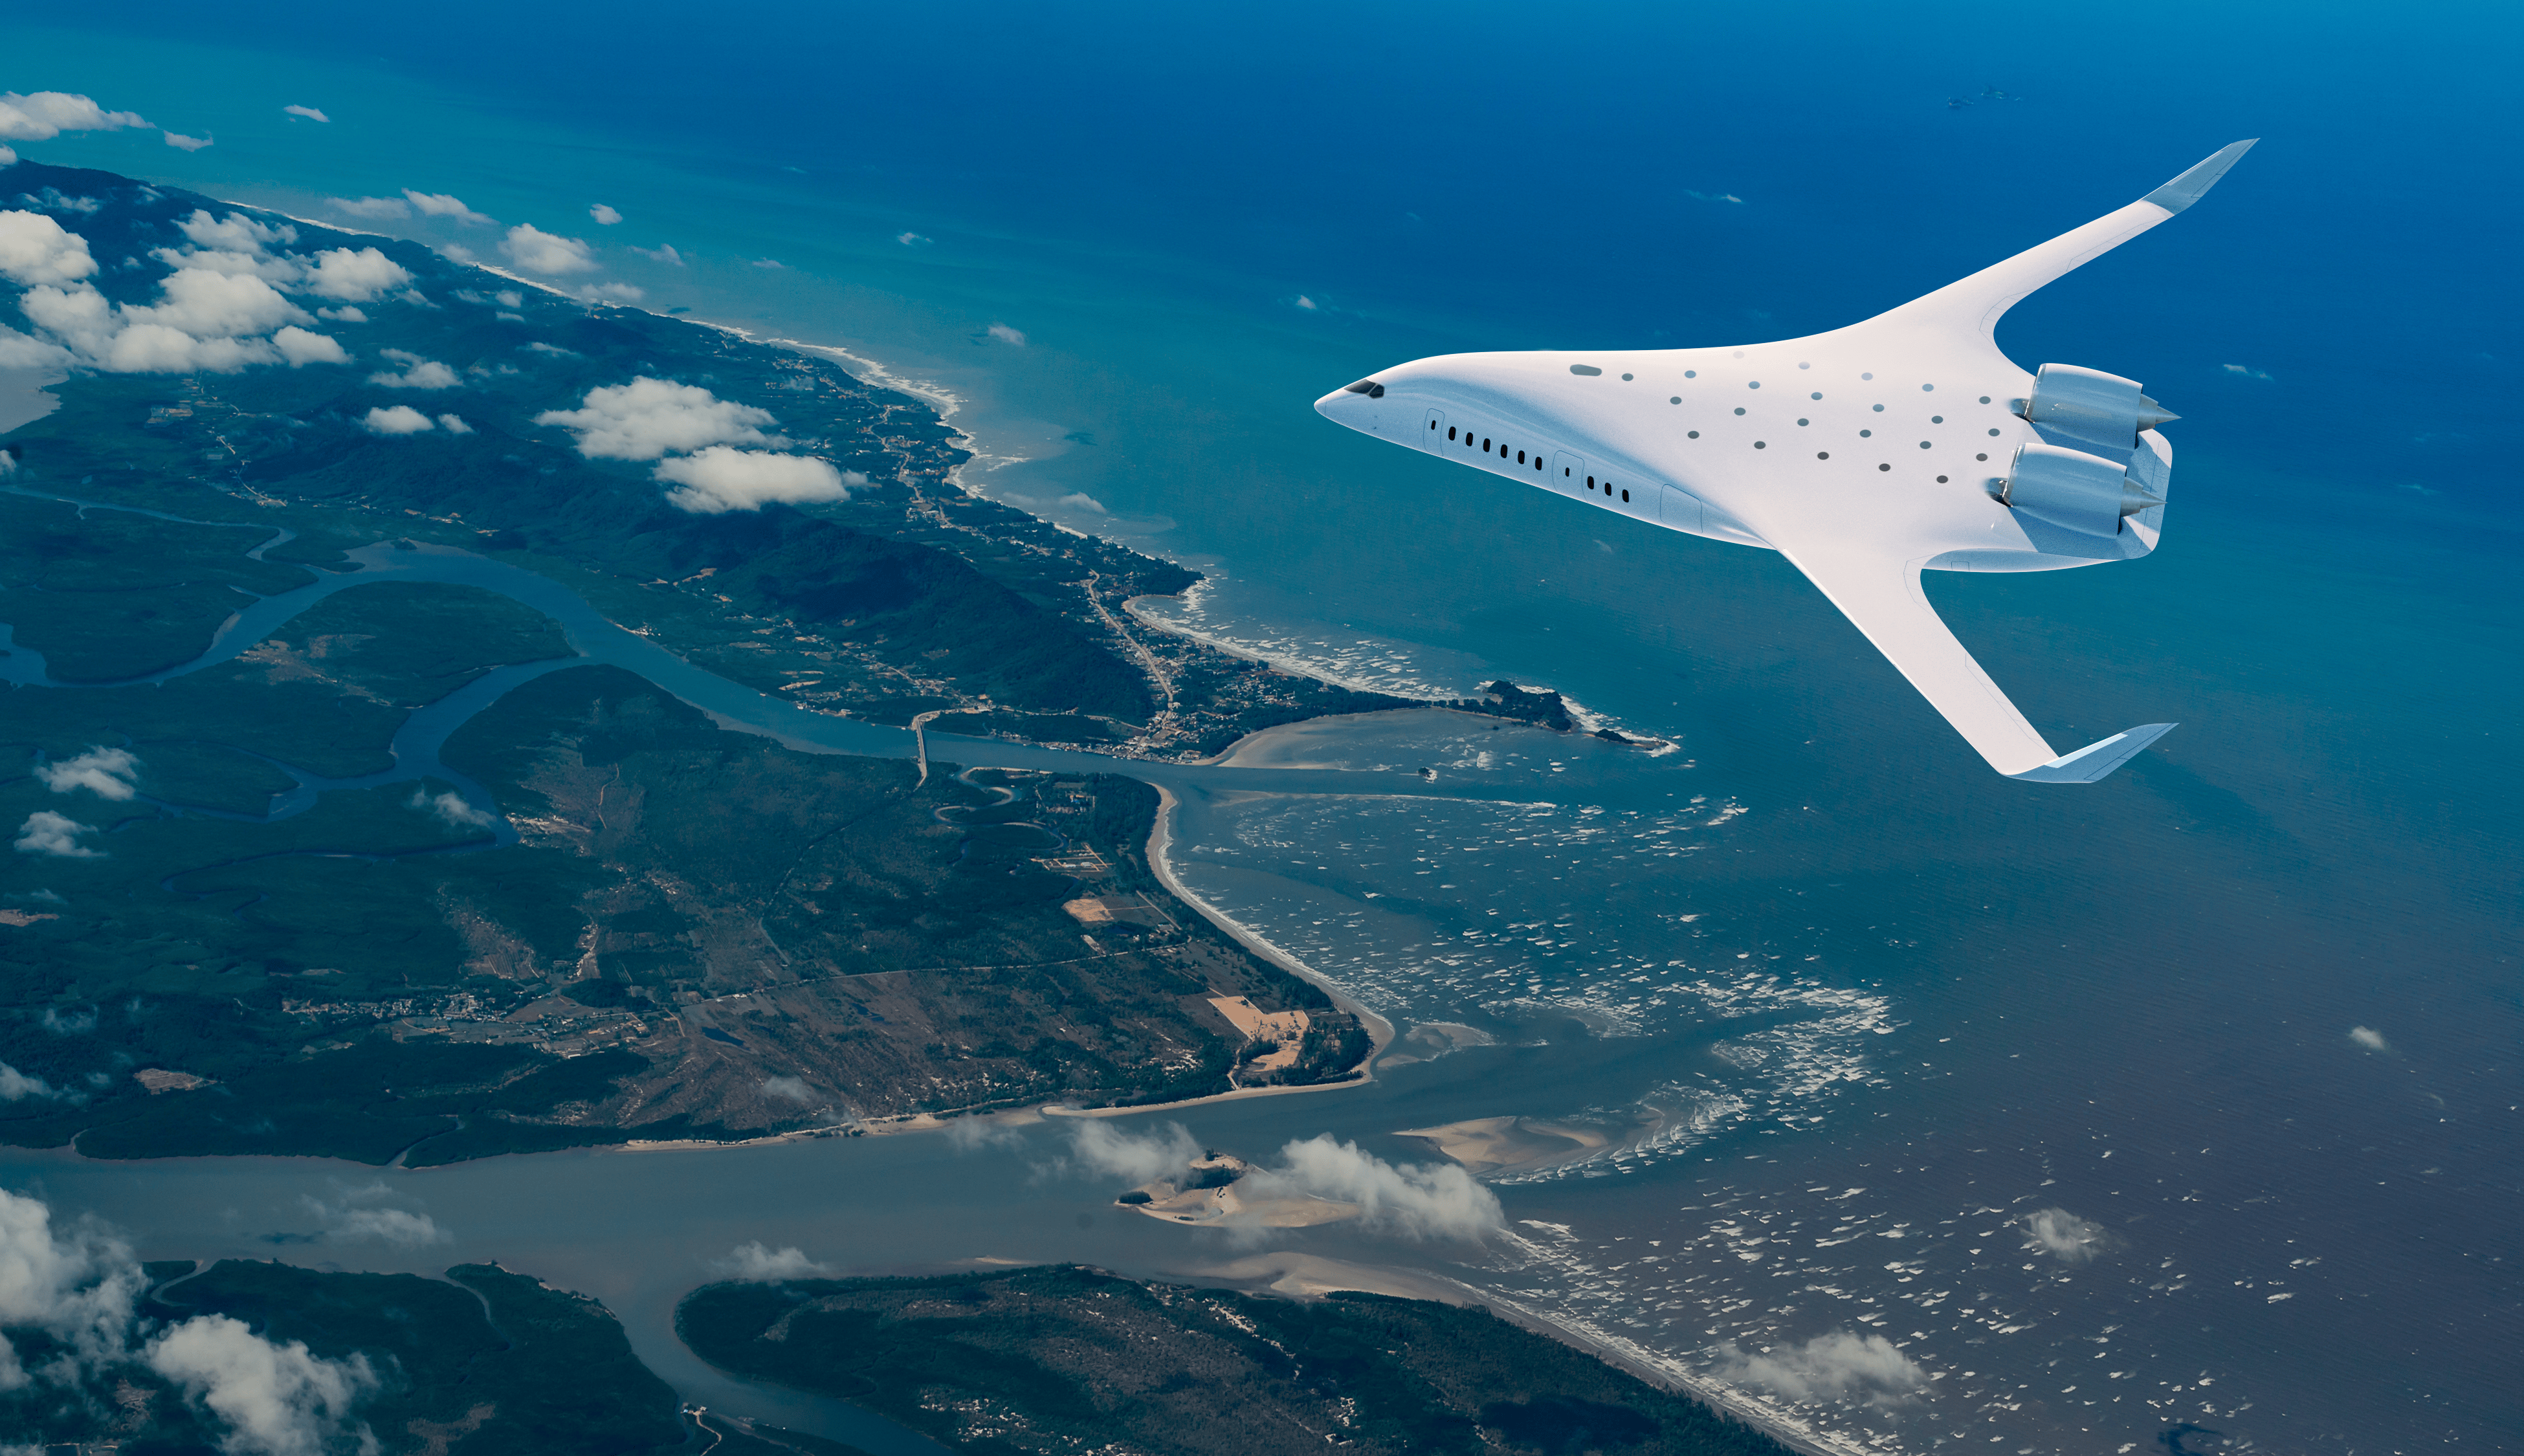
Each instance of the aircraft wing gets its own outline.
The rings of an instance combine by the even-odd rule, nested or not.
[[[1973,335],[1993,349],[1996,323],[2014,305],[2049,283],[2190,208],[2257,142],[2253,139],[2230,144],[2136,202],[1853,327],[1882,334],[1911,328],[1929,333]]]
[[[1792,534],[1772,541],[1820,590],[1979,753],[2001,774],[2032,782],[2084,783],[2099,781],[2176,725],[2168,723],[2138,726],[2063,755],[2056,753],[1961,644],[1927,602],[1919,579],[1925,558],[1907,559],[1841,543],[1802,550]]]

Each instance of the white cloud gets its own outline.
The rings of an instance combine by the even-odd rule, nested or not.
[[[369,321],[367,315],[359,308],[348,306],[319,308],[316,312],[318,317],[338,322],[364,324]]]
[[[523,223],[510,227],[501,245],[501,251],[519,267],[533,272],[563,274],[593,270],[597,266],[591,256],[590,246],[583,241],[543,231]]]
[[[0,368],[56,367],[71,362],[72,357],[69,351],[56,344],[0,326]],[[4,469],[0,469],[0,474],[9,473]]]
[[[768,411],[715,398],[706,388],[643,376],[625,385],[591,388],[578,411],[550,411],[536,416],[537,425],[560,425],[576,434],[579,453],[591,459],[654,460],[671,452],[687,452],[717,444],[778,444],[758,427],[777,423]]]
[[[349,364],[348,354],[336,339],[292,325],[277,330],[271,340],[282,357],[293,368],[313,364]]]
[[[163,133],[164,140],[167,145],[190,152],[195,152],[214,146],[214,139],[210,137],[197,138],[168,130]]]
[[[321,1238],[328,1242],[377,1240],[403,1247],[417,1247],[452,1241],[452,1236],[425,1214],[376,1203],[391,1192],[381,1181],[363,1188],[343,1189],[337,1202],[329,1203],[308,1194],[300,1199],[321,1225]]]
[[[1294,307],[1304,311],[1319,311],[1319,306],[1309,296],[1299,295],[1294,301]]]
[[[844,500],[849,492],[838,469],[820,459],[712,446],[691,456],[663,460],[655,470],[655,478],[680,486],[666,494],[668,502],[685,510],[701,513],[718,513],[736,510],[754,510],[767,503],[802,503]]]
[[[430,430],[435,427],[429,416],[408,406],[399,405],[389,408],[371,408],[361,421],[363,428],[373,434],[386,435],[407,435]]]
[[[1171,1121],[1143,1136],[1127,1132],[1107,1118],[1081,1119],[1073,1128],[1072,1157],[1087,1169],[1134,1186],[1182,1173],[1192,1160],[1202,1155],[1202,1149],[1180,1123]]]
[[[357,250],[333,249],[316,253],[303,286],[318,296],[345,303],[370,302],[385,293],[410,286],[413,274],[372,246]]]
[[[2221,366],[2223,371],[2232,375],[2265,381],[2272,381],[2272,376],[2268,372],[2253,368],[2242,364],[2226,364]]]
[[[14,166],[19,160],[18,155],[13,149],[5,145],[0,145],[0,169]]]
[[[1720,1372],[1725,1380],[1759,1385],[1793,1400],[1836,1400],[1854,1396],[1874,1401],[1900,1398],[1928,1383],[1927,1372],[1881,1335],[1857,1335],[1846,1331],[1834,1331],[1798,1345],[1782,1345],[1749,1356],[1731,1342],[1720,1349]]]
[[[234,212],[221,218],[215,218],[207,210],[197,209],[190,217],[176,223],[179,229],[196,247],[208,250],[260,254],[273,245],[295,242],[298,235],[295,228],[287,224],[271,225]]]
[[[65,285],[89,276],[97,270],[84,237],[64,230],[54,218],[41,213],[22,211],[0,211],[0,275],[22,285]]]
[[[752,261],[751,266],[759,268],[771,270],[786,270],[787,266],[777,260],[766,257]]]
[[[16,460],[8,451],[0,451],[0,479],[6,479],[16,474],[19,465]],[[0,359],[5,359],[5,355],[0,355]]]
[[[959,1153],[971,1152],[987,1146],[1022,1146],[1026,1140],[1012,1127],[983,1116],[968,1116],[951,1119],[946,1134],[949,1145]]]
[[[304,277],[305,267],[293,257],[220,250],[205,251],[161,248],[153,251],[150,256],[175,269],[194,269],[233,276],[252,276],[279,286],[295,284]]]
[[[1062,507],[1101,514],[1109,514],[1107,508],[1094,498],[1083,492],[1074,492],[1060,498],[1057,504]]]
[[[1456,1164],[1395,1166],[1326,1134],[1304,1141],[1290,1141],[1282,1150],[1282,1166],[1256,1170],[1244,1180],[1257,1195],[1302,1195],[1357,1204],[1365,1226],[1409,1237],[1476,1240],[1504,1227],[1503,1213],[1495,1195]]]
[[[757,1239],[735,1247],[726,1259],[718,1261],[712,1266],[720,1273],[734,1279],[747,1282],[773,1283],[805,1278],[827,1277],[833,1272],[829,1266],[809,1258],[797,1246],[784,1246],[774,1251]]]
[[[774,1096],[803,1104],[814,1099],[815,1094],[810,1087],[801,1078],[793,1076],[772,1076],[765,1079],[761,1085],[766,1095]]]
[[[1686,195],[1700,201],[1743,205],[1745,200],[1732,194],[1710,194],[1686,189]]]
[[[655,250],[635,248],[630,250],[658,262],[677,267],[686,267],[685,259],[670,245],[661,245]]]
[[[609,281],[584,287],[579,291],[581,297],[591,302],[627,304],[636,303],[645,297],[645,291],[626,282]]]
[[[16,1102],[31,1098],[41,1100],[84,1100],[83,1096],[69,1089],[55,1089],[40,1078],[24,1073],[4,1062],[0,1062],[0,1102]],[[0,1389],[7,1388],[5,1383],[0,1383]]]
[[[104,799],[120,801],[133,799],[140,760],[126,750],[99,746],[66,760],[37,765],[32,772],[53,793],[68,793],[84,788]]]
[[[422,216],[451,218],[467,224],[489,224],[495,220],[489,216],[470,209],[460,199],[448,194],[427,194],[407,188],[403,196]]]
[[[460,416],[453,413],[443,413],[436,417],[438,424],[450,434],[461,435],[470,434],[474,432],[473,428]]]
[[[452,827],[477,827],[489,825],[496,816],[470,804],[459,794],[449,790],[432,797],[425,789],[415,789],[407,806],[426,812]],[[461,432],[469,432],[469,427]]]
[[[895,240],[900,245],[914,248],[928,246],[934,241],[930,238],[912,231],[905,231],[897,235]]]
[[[92,1008],[72,1011],[66,1014],[58,1007],[47,1007],[39,1018],[39,1024],[48,1032],[59,1036],[78,1035],[93,1031],[98,1022],[97,1012]]]
[[[0,267],[30,283],[18,305],[42,337],[34,340],[0,332],[0,353],[16,356],[63,351],[89,366],[112,372],[231,371],[256,364],[302,363],[326,357],[325,347],[294,334],[287,352],[260,335],[316,320],[279,290],[302,280],[306,268],[294,259],[267,252],[273,244],[295,241],[297,230],[233,214],[221,218],[198,210],[179,224],[195,251],[157,250],[152,256],[172,266],[154,304],[115,306],[79,275],[93,267],[82,245],[74,251],[22,215],[0,214]]]
[[[385,197],[369,197],[354,199],[336,197],[326,200],[329,207],[348,216],[373,219],[393,219],[408,217],[410,210],[409,204],[403,198]]]
[[[106,111],[85,95],[46,91],[27,94],[0,92],[0,139],[46,141],[65,131],[108,130],[128,127],[145,127],[151,124],[134,113]]]
[[[989,336],[1022,348],[1027,342],[1027,337],[1023,332],[1001,322],[994,322],[988,329]]]
[[[102,200],[93,197],[65,195],[57,187],[46,185],[39,194],[21,194],[20,200],[49,211],[93,214],[104,206]]]
[[[44,1201],[0,1190],[0,1326],[41,1329],[61,1343],[55,1359],[30,1373],[9,1341],[0,1337],[0,1391],[23,1387],[37,1379],[72,1389],[73,1399],[96,1399],[77,1388],[137,1356],[213,1416],[226,1456],[313,1456],[340,1446],[375,1451],[369,1432],[349,1425],[355,1402],[380,1385],[364,1356],[336,1362],[312,1356],[302,1342],[276,1346],[228,1316],[200,1316],[163,1331],[141,1350],[132,1350],[137,1299],[147,1281],[130,1248],[89,1218],[57,1229]]]
[[[95,1222],[84,1219],[57,1234],[45,1202],[0,1189],[0,1326],[38,1326],[70,1344],[69,1369],[55,1373],[74,1375],[77,1363],[107,1360],[121,1350],[144,1276],[127,1246],[110,1237]],[[30,1380],[10,1342],[0,1337],[0,1391],[24,1386]]]
[[[330,118],[319,109],[298,104],[290,104],[281,108],[286,115],[306,119],[321,123],[330,123]]]
[[[2025,1248],[2051,1254],[2065,1263],[2075,1264],[2087,1262],[2106,1250],[2111,1242],[2111,1236],[2103,1226],[2076,1216],[2062,1208],[2053,1207],[2032,1212],[2024,1217]]]
[[[312,317],[260,276],[185,267],[170,274],[162,283],[162,303],[150,306],[126,306],[118,311],[127,329],[136,323],[157,323],[202,340],[228,339],[268,332],[283,324],[312,322]]]
[[[370,375],[367,382],[385,387],[432,391],[458,387],[461,381],[453,368],[442,363],[427,360],[406,351],[388,349],[380,351],[382,357],[408,366],[403,372],[380,371]]]
[[[2364,1026],[2352,1027],[2348,1034],[2349,1038],[2358,1045],[2374,1051],[2387,1051],[2391,1049],[2386,1038],[2379,1032]]]
[[[320,1456],[344,1431],[355,1403],[380,1384],[364,1354],[336,1362],[312,1355],[302,1340],[279,1346],[257,1335],[243,1323],[221,1314],[190,1318],[152,1340],[145,1350],[146,1363],[229,1427],[220,1448],[230,1456]],[[358,1444],[373,1450],[372,1437]]]
[[[492,296],[498,303],[511,309],[520,308],[524,301],[523,294],[515,290],[502,290]]]
[[[79,823],[54,811],[39,810],[30,814],[21,826],[14,847],[19,852],[68,858],[101,857],[101,851],[79,845],[78,836],[96,833],[94,826]]]
[[[166,323],[131,323],[113,335],[107,348],[92,360],[98,366],[112,372],[186,373],[199,371],[233,372],[252,364],[277,362],[277,351],[259,339],[201,338]]]
[[[600,225],[612,225],[620,223],[623,219],[621,214],[614,208],[601,203],[590,206],[589,213],[591,218]]]

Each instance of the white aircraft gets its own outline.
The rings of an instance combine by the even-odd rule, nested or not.
[[[1932,610],[1919,584],[1922,569],[1999,571],[2054,570],[2144,557],[2160,540],[2172,452],[2155,426],[2173,418],[2128,378],[2056,363],[2026,374],[1994,342],[1997,319],[2029,293],[2193,205],[2255,142],[2230,145],[2144,198],[2078,228],[1865,322],[1800,339],[1710,349],[1457,354],[1407,363],[1325,396],[1315,408],[1335,422],[1674,530],[1782,552],[2002,775],[2043,783],[2097,783],[2175,725],[2144,724],[2060,755],[2009,701]]]

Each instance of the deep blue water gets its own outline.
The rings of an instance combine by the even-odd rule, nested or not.
[[[1408,812],[1288,797],[1188,805],[1181,867],[1193,886],[1400,1016],[1487,1027],[1485,1115],[1740,1103],[1698,1134],[1593,1173],[1504,1189],[1532,1251],[1503,1286],[1693,1369],[1870,1323],[1925,1286],[1953,1294],[1884,1334],[1938,1379],[1925,1394],[1819,1400],[1809,1415],[1855,1440],[2113,1451],[2188,1419],[2264,1448],[2519,1447],[2517,946],[2519,759],[2517,368],[2516,12],[2494,6],[1784,7],[906,8],[581,6],[254,14],[117,6],[111,33],[0,24],[1,87],[77,89],[218,144],[187,155],[136,133],[20,146],[321,217],[325,198],[419,189],[591,241],[650,304],[862,352],[962,396],[992,492],[1218,571],[1198,624],[1369,680],[1461,689],[1487,672],[1548,682],[1602,715],[1685,747],[1517,820],[1495,803]],[[1618,524],[1345,433],[1311,414],[1313,396],[1392,361],[1459,348],[1703,344],[1813,332],[1884,309],[2129,201],[2231,139],[2265,140],[2202,205],[2018,306],[1999,337],[2020,364],[2079,363],[2138,378],[2181,415],[2165,548],[2142,563],[2024,578],[1935,580],[1937,605],[2055,743],[2171,717],[2185,726],[2097,790],[2037,790],[1997,780],[1776,557]],[[1981,1234],[2048,1206],[2108,1227],[2113,1251],[2074,1268]],[[1918,1233],[1869,1263],[1820,1242],[1849,1208]],[[1725,1061],[1693,1030],[1749,1007],[1812,1035],[1736,1038]],[[1362,733],[1342,751],[1403,767],[1471,750]],[[2128,1348],[2116,1404],[2059,1366]],[[1231,1121],[1309,1131],[1352,1114],[1245,1106]],[[495,257],[496,230],[412,223],[413,233]],[[1572,1015],[1606,1053],[1571,1063]],[[629,255],[668,242],[688,267]]]

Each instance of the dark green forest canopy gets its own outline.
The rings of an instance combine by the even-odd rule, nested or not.
[[[1649,1456],[1785,1456],[1788,1447],[1691,1399],[1648,1384],[1591,1356],[1475,1309],[1358,1293],[1304,1302],[1141,1283],[1074,1265],[966,1275],[705,1286],[677,1309],[677,1333],[701,1358],[732,1374],[848,1400],[887,1415],[961,1450],[1009,1453],[1118,1441],[1170,1456],[1319,1452],[1330,1442],[1366,1453],[1523,1451],[1633,1453]]]
[[[137,1313],[170,1324],[207,1315],[232,1318],[274,1345],[301,1343],[314,1358],[366,1368],[369,1378],[347,1413],[344,1449],[444,1450],[457,1441],[466,1456],[626,1456],[683,1448],[688,1434],[675,1392],[636,1358],[618,1321],[599,1302],[490,1264],[457,1265],[442,1278],[316,1271],[281,1263],[224,1260],[200,1270],[188,1260],[147,1265],[154,1288]],[[236,1432],[204,1412],[145,1363],[133,1359],[94,1372],[107,1396],[51,1379],[0,1392],[0,1428],[10,1438],[64,1442],[121,1441],[122,1451],[163,1456],[208,1456]],[[52,1352],[41,1331],[12,1329],[7,1333],[24,1354]]]
[[[62,408],[9,437],[21,488],[143,504],[183,515],[231,507],[203,486],[287,503],[326,505],[369,520],[401,518],[413,535],[568,566],[624,584],[712,579],[694,609],[772,616],[873,646],[885,658],[946,674],[963,690],[1035,710],[1085,711],[1143,722],[1154,704],[1144,677],[1046,593],[1092,569],[1140,591],[1181,591],[1192,574],[1104,543],[1066,538],[1060,562],[1032,554],[995,577],[966,559],[1006,558],[905,538],[902,507],[914,488],[946,492],[971,523],[1005,541],[1036,542],[1052,528],[942,484],[965,457],[932,411],[911,397],[864,385],[831,364],[697,323],[523,289],[413,243],[288,220],[104,173],[20,162],[12,186],[95,200],[97,208],[59,216],[98,259],[141,258],[187,243],[178,224],[198,211],[244,213],[295,233],[286,251],[373,247],[409,271],[424,304],[380,300],[365,320],[323,324],[363,361],[391,349],[450,365],[461,385],[424,394],[369,381],[365,366],[256,367],[224,375],[79,374],[54,389]],[[776,407],[780,436],[868,479],[841,506],[696,514],[667,505],[650,461],[590,460],[538,414],[576,407],[590,389],[643,377],[699,385],[726,399]],[[148,614],[70,616],[5,598],[24,644],[50,655],[92,656],[90,678],[128,676],[182,659],[188,623],[206,639],[228,577],[260,593],[298,583],[305,572],[249,562],[217,569],[129,554],[93,538],[45,553],[86,592],[113,593],[120,559],[184,597]],[[460,413],[469,431],[382,436],[361,427],[367,411],[414,403]],[[97,283],[116,303],[149,303],[156,270],[106,268]],[[280,560],[339,561],[320,520]]]

